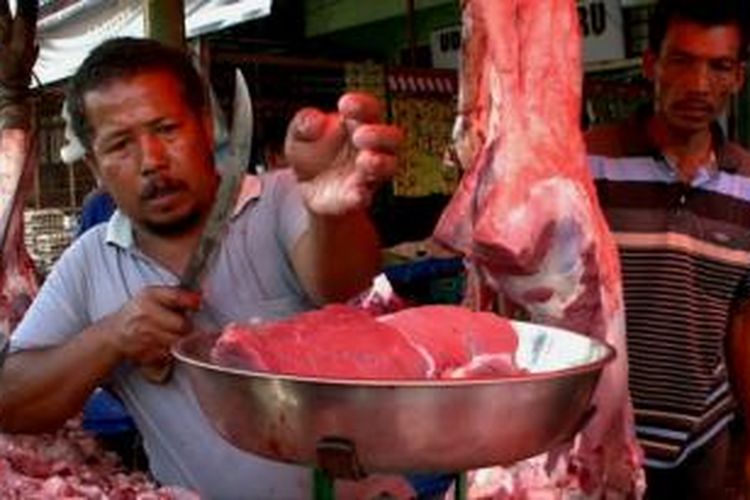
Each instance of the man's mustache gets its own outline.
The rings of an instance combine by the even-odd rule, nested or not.
[[[141,191],[140,198],[145,201],[147,201],[175,192],[183,190],[186,188],[185,182],[166,177],[159,177],[148,180]]]
[[[674,103],[674,106],[678,108],[698,109],[710,112],[714,109],[713,105],[709,102],[703,99],[695,98],[689,98],[685,99],[682,99]]]

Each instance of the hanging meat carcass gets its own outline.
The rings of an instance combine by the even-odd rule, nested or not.
[[[36,58],[35,31],[38,9],[38,1],[16,2],[16,16],[12,20],[7,0],[0,0],[0,54],[2,61],[0,68],[0,334],[7,337],[21,319],[37,290],[36,274],[33,263],[25,248],[23,226],[23,209],[36,166],[36,156],[30,153],[33,149],[32,135],[29,131],[32,120],[28,104],[29,96],[27,92],[32,67]]]
[[[563,492],[560,482],[577,485],[589,496],[638,496],[643,486],[640,450],[634,438],[631,406],[627,389],[627,361],[619,264],[616,248],[600,209],[587,166],[583,138],[579,130],[581,103],[581,50],[577,13],[573,0],[467,0],[463,2],[463,54],[460,76],[459,114],[454,131],[457,153],[465,170],[462,182],[434,231],[436,239],[465,255],[469,267],[472,305],[484,310],[499,298],[525,310],[533,322],[562,327],[601,339],[617,348],[617,360],[605,369],[593,401],[597,411],[571,450],[522,463],[513,468],[475,475],[477,487],[484,480],[484,493],[490,496],[516,495],[541,490]],[[564,479],[550,472],[563,470]]]
[[[24,244],[23,211],[27,194],[31,187],[36,166],[35,156],[31,154],[30,135],[23,129],[6,129],[0,132],[0,335],[9,335],[20,320],[37,291],[36,270]]]

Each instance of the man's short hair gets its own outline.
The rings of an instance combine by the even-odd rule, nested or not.
[[[674,21],[686,21],[707,27],[726,25],[734,25],[739,28],[741,37],[740,59],[744,60],[747,55],[749,38],[748,17],[750,11],[745,3],[749,0],[659,0],[651,17],[649,31],[649,49],[655,54],[659,54],[670,23]]]
[[[91,51],[71,78],[67,91],[67,95],[71,124],[74,132],[86,149],[91,150],[92,132],[91,126],[87,119],[84,100],[86,93],[106,86],[116,80],[127,79],[147,71],[162,70],[172,74],[182,87],[183,97],[190,109],[199,116],[205,111],[207,100],[203,81],[187,53],[151,39],[125,38],[113,38],[104,42]]]

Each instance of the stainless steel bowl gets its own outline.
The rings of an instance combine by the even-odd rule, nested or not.
[[[187,369],[200,405],[219,433],[237,448],[278,461],[320,467],[330,471],[332,464],[342,470],[342,477],[353,459],[365,472],[428,471],[457,471],[498,464],[509,464],[540,453],[573,437],[585,419],[593,391],[603,367],[614,358],[614,349],[600,342],[563,330],[519,322],[513,322],[520,339],[515,362],[530,372],[526,376],[500,379],[433,381],[390,381],[334,380],[252,372],[218,366],[210,361],[209,352],[218,336],[198,333],[181,339],[173,353]]]

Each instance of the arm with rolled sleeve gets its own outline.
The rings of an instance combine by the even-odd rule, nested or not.
[[[266,186],[275,200],[275,230],[282,247],[290,257],[291,262],[302,286],[311,300],[320,304],[332,300],[345,300],[368,285],[371,278],[376,272],[379,261],[379,248],[376,235],[367,215],[363,211],[330,220],[323,216],[317,216],[308,210],[298,184],[289,170],[271,174],[275,178]]]
[[[378,237],[367,213],[375,189],[394,175],[397,164],[396,154],[403,138],[399,128],[382,123],[383,110],[380,101],[366,94],[349,93],[343,96],[338,102],[338,113],[327,115],[312,109],[302,110],[291,122],[286,142],[286,156],[298,178],[302,198],[309,213],[309,226],[294,247],[290,258],[302,284],[310,297],[318,303],[346,300],[369,285],[380,267],[380,247]]]

